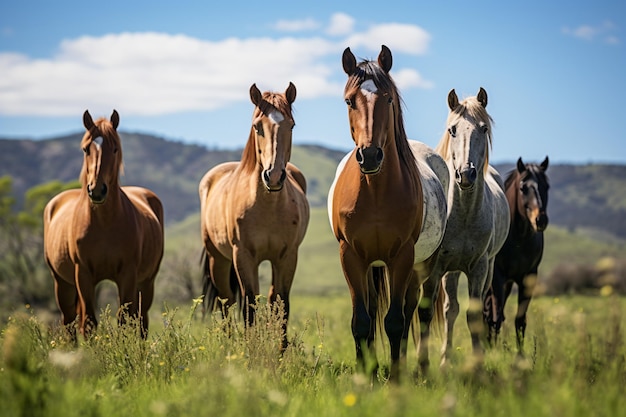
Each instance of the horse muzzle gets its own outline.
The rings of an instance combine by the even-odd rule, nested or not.
[[[277,192],[283,189],[284,182],[287,176],[285,168],[280,171],[280,176],[276,179],[275,170],[268,169],[263,171],[262,176],[262,181],[264,185],[269,192]]]
[[[546,213],[540,213],[537,217],[535,221],[536,229],[539,232],[543,232],[547,227],[549,222],[548,217]]]
[[[470,163],[461,169],[456,169],[455,174],[455,178],[457,183],[462,190],[467,190],[473,187],[477,178],[477,171],[473,163]]]
[[[384,152],[380,147],[370,146],[363,148],[358,148],[355,155],[361,171],[364,174],[369,175],[376,174],[380,171],[383,159],[384,159]]]
[[[102,185],[99,190],[99,191],[94,190],[89,184],[87,188],[88,195],[92,203],[97,204],[103,204],[105,201],[107,196],[108,188],[106,184],[102,184]]]

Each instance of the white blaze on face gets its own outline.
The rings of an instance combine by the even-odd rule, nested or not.
[[[284,116],[278,111],[276,110],[272,110],[268,116],[273,123],[278,124],[284,120]]]
[[[94,139],[93,138],[93,143],[96,145],[97,149],[100,149],[102,145],[103,141],[103,138],[100,136],[99,136]]]
[[[371,99],[373,95],[377,92],[377,88],[373,80],[370,80],[372,79],[364,81],[361,85],[361,91],[364,96],[369,100]]]

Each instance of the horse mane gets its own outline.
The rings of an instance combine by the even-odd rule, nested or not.
[[[483,122],[488,128],[487,133],[488,145],[485,149],[485,160],[483,166],[483,174],[486,175],[489,165],[489,156],[492,145],[492,128],[493,120],[484,107],[475,96],[467,98],[460,102],[458,106],[454,110],[449,112],[446,124],[448,126],[452,124],[456,120],[468,116],[479,122]],[[450,144],[451,136],[447,128],[435,150],[446,160],[451,160],[450,149]]]
[[[117,160],[120,160],[118,173],[123,174],[124,170],[122,152],[121,141],[119,135],[109,120],[105,118],[100,118],[96,120],[92,129],[85,133],[81,141],[81,149],[85,149],[89,147],[94,139],[98,137],[102,137],[107,146],[113,149],[117,149]],[[85,164],[83,164],[79,178],[80,182],[84,184],[85,183],[87,174]]]
[[[363,82],[369,79],[373,81],[378,88],[382,90],[391,92],[393,98],[394,114],[394,133],[395,143],[401,163],[409,170],[412,178],[419,178],[419,172],[416,165],[414,155],[408,140],[404,125],[403,112],[403,101],[398,89],[390,75],[384,72],[376,61],[369,60],[365,60],[358,63],[356,72],[349,76],[345,88],[345,95],[348,95],[358,89]]]
[[[284,93],[268,92],[264,92],[262,96],[262,100],[259,106],[255,107],[253,114],[253,121],[262,115],[268,116],[272,110],[277,110],[288,118],[293,120],[292,109],[291,105],[287,100]],[[256,148],[254,127],[251,126],[248,139],[243,151],[241,159],[240,166],[243,172],[249,174],[253,173],[257,165],[257,153]]]

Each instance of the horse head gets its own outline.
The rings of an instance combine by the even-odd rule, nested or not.
[[[549,186],[546,174],[549,162],[547,155],[542,164],[525,164],[520,156],[517,162],[517,170],[520,176],[518,203],[518,211],[527,217],[532,227],[536,231],[543,231],[547,228],[548,222],[547,210],[548,202],[548,192]]]
[[[291,106],[296,97],[296,87],[291,82],[284,93],[275,93],[269,92],[261,93],[254,83],[250,89],[250,96],[252,103],[256,106],[253,116],[251,135],[254,135],[255,151],[255,157],[261,166],[261,181],[269,192],[281,190],[287,175],[286,168],[291,156],[292,136],[292,130],[295,125],[292,114]]]
[[[81,147],[84,153],[84,160],[81,175],[81,181],[92,203],[97,204],[102,204],[106,201],[110,188],[118,186],[119,173],[122,168],[122,156],[120,140],[116,130],[119,124],[119,114],[114,109],[109,121],[101,117],[95,123],[87,110],[83,113],[83,123],[87,131],[83,137]]]
[[[491,144],[491,118],[486,111],[487,101],[487,92],[481,87],[476,97],[467,98],[460,103],[454,89],[448,93],[448,104],[450,111],[447,123],[446,142],[445,146],[447,155],[444,155],[445,159],[451,162],[457,185],[464,190],[471,189],[479,177],[483,179],[489,164],[489,152]]]
[[[356,158],[362,173],[367,174],[375,174],[379,172],[384,156],[384,148],[389,138],[393,138],[394,130],[394,105],[399,106],[398,95],[389,74],[392,64],[392,55],[390,49],[383,45],[376,61],[363,61],[357,65],[356,58],[348,47],[343,52],[342,60],[343,68],[348,77],[344,92],[344,98],[348,108],[348,116],[351,136],[356,146]]]

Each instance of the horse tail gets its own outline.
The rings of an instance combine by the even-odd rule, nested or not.
[[[372,319],[376,320],[376,331],[378,340],[383,340],[381,336],[384,331],[384,319],[390,304],[389,281],[386,267],[382,267],[371,267],[368,272],[369,279],[370,293],[369,300],[370,306],[369,310],[372,311],[372,306],[375,306],[376,310],[376,314]]]

